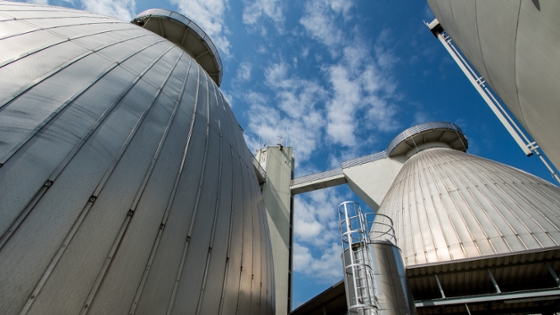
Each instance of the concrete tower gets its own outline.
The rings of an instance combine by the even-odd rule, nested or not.
[[[280,146],[272,146],[262,149],[257,152],[256,159],[266,171],[266,180],[262,186],[262,194],[266,209],[272,245],[274,267],[276,306],[278,315],[288,314],[291,309],[292,252],[293,236],[293,197],[289,188],[290,183],[293,177],[294,167],[294,156],[291,147]]]

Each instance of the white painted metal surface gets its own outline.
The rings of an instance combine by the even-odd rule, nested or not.
[[[369,253],[371,257],[371,261],[375,292],[375,298],[378,308],[378,314],[383,315],[407,315],[416,314],[415,303],[406,278],[406,273],[402,258],[401,251],[398,246],[392,219],[382,214],[377,213],[372,223],[369,233]]]
[[[379,212],[393,218],[398,239],[406,266],[463,259],[475,259],[486,256],[558,247],[560,243],[560,188],[527,173],[492,161],[447,148],[432,148],[418,152],[407,161],[395,179],[389,192],[380,207]]]
[[[558,119],[560,115],[560,90],[558,86],[560,67],[560,58],[557,52],[560,47],[560,2],[553,0],[524,0],[488,1],[480,0],[466,1],[428,0],[429,5],[443,27],[470,62],[498,95],[525,129],[535,140],[556,167],[560,167],[560,144]]]
[[[538,144],[534,141],[529,140],[528,137],[511,117],[487,86],[484,78],[478,75],[463,57],[454,44],[452,40],[443,30],[437,19],[428,24],[428,26],[432,32],[440,41],[475,88],[519,146],[527,156],[531,156],[534,152],[551,173],[552,177],[560,183],[560,178],[540,152]]]
[[[132,24],[99,15],[69,9],[0,1],[0,227],[0,314],[274,314],[272,255],[265,212],[250,156],[235,117],[217,86],[193,59],[181,49],[158,35]]]
[[[145,28],[169,40],[186,51],[208,74],[219,87],[223,74],[223,67],[219,53],[216,47],[210,38],[198,25],[188,18],[176,12],[165,9],[149,9],[137,15],[131,22]]]

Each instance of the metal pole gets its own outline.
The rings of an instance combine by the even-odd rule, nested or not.
[[[491,281],[496,290],[496,293],[500,294],[501,292],[501,291],[497,283],[490,270],[490,269],[487,268],[487,271]]]
[[[526,156],[530,156],[533,154],[537,155],[541,161],[550,172],[553,178],[560,184],[560,178],[556,172],[538,150],[539,146],[536,142],[530,142],[530,140],[501,105],[494,95],[490,91],[486,85],[484,78],[480,76],[472,69],[468,63],[459,52],[448,35],[446,35],[436,19],[429,24],[426,24],[430,29],[432,33],[436,36],[475,88],[509,133],[522,150]]]
[[[434,275],[439,289],[441,294],[441,296],[444,300],[446,297],[445,295],[442,287],[438,277],[436,273],[435,275]]]
[[[503,125],[526,155],[529,156],[533,153],[529,149],[526,144],[512,126],[502,113],[483,89],[480,85],[480,78],[475,78],[469,71],[465,65],[461,60],[458,55],[447,40],[450,38],[441,33],[440,32],[437,36],[440,41],[457,64],[485,101]]]

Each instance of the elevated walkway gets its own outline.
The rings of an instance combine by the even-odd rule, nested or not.
[[[293,179],[290,184],[290,190],[293,195],[336,186],[346,184],[365,202],[373,209],[377,209],[403,164],[411,154],[436,146],[442,146],[466,152],[468,145],[468,141],[459,127],[451,123],[443,122],[431,122],[410,127],[399,134],[389,143],[386,150],[342,162],[341,167],[327,171],[308,175]]]
[[[339,168],[327,171],[308,175],[302,177],[296,178],[292,180],[290,185],[291,191],[293,195],[312,191],[316,190],[335,186],[347,183],[346,177],[344,176],[342,168]]]

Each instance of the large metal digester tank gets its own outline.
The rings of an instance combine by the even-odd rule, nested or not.
[[[449,307],[446,312],[463,312],[476,311],[497,312],[508,308],[533,312],[541,307],[559,307],[554,302],[559,296],[557,275],[560,270],[560,188],[520,170],[464,152],[467,148],[466,138],[458,127],[453,130],[458,136],[450,142],[444,139],[445,128],[425,128],[421,125],[406,130],[398,136],[388,156],[406,154],[408,158],[397,175],[377,212],[391,217],[407,271],[407,276],[420,314],[443,311],[439,307]]]
[[[560,2],[556,0],[509,0],[495,1],[473,0],[461,1],[439,0],[428,0],[428,4],[443,27],[470,62],[499,96],[526,130],[533,137],[555,166],[560,169],[560,137],[560,125],[558,121],[560,117],[560,90],[557,85],[560,80],[560,18]]]
[[[235,117],[215,82],[189,53],[164,38],[138,26],[99,15],[70,9],[0,1],[0,314],[270,314],[274,313],[272,256],[265,214],[250,155]],[[150,16],[168,34],[181,31],[186,42],[199,40],[213,55],[217,51],[201,30],[185,26],[187,19],[175,13]],[[221,66],[218,55],[214,55],[213,66]],[[218,84],[221,75],[216,72],[211,75]]]

